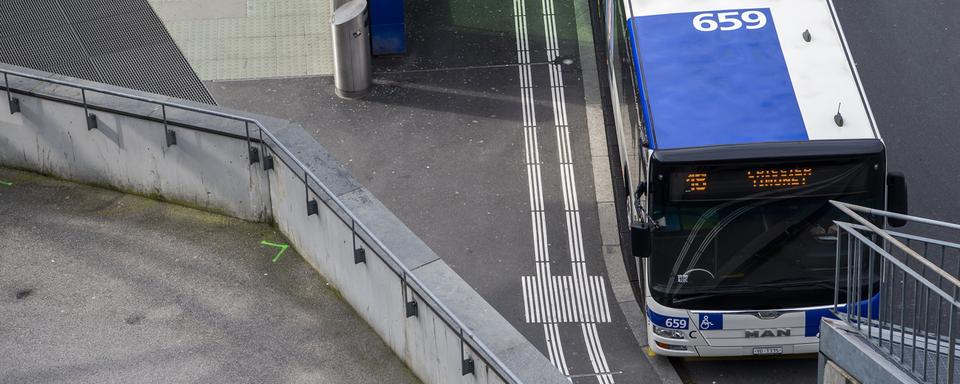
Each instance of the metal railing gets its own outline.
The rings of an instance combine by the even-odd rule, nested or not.
[[[521,383],[519,379],[473,332],[416,277],[348,208],[320,179],[255,118],[215,110],[211,107],[195,106],[164,98],[131,94],[106,88],[100,85],[88,85],[75,81],[58,79],[0,67],[11,113],[21,112],[21,104],[16,95],[24,95],[78,105],[83,108],[88,129],[97,129],[97,116],[89,111],[103,111],[162,122],[168,146],[176,144],[175,136],[169,133],[169,126],[226,136],[246,141],[251,165],[259,162],[266,171],[274,168],[274,155],[303,182],[307,192],[307,215],[316,213],[316,200],[308,199],[311,193],[327,206],[353,233],[355,241],[353,258],[357,262],[366,262],[364,251],[355,245],[358,239],[400,278],[407,315],[417,310],[416,300],[406,293],[408,289],[437,314],[452,331],[460,337],[461,375],[475,374],[473,360],[465,356],[463,346],[467,345],[506,383]],[[161,118],[89,104],[88,99],[91,93],[151,104],[161,109]],[[225,119],[239,124],[234,132],[218,132],[214,130],[167,119],[170,112],[175,110],[191,112]],[[68,87],[80,91],[80,101],[39,92],[35,90],[21,90],[10,88],[10,77],[21,78]]]
[[[833,201],[831,203],[851,218],[855,223],[835,221],[838,228],[836,262],[834,314],[906,372],[922,382],[937,383],[955,383],[959,374],[957,333],[960,329],[960,302],[958,298],[960,287],[960,244],[880,228],[884,219],[906,220],[911,227],[923,226],[924,233],[940,234],[946,231],[960,230],[960,225],[895,213]]]

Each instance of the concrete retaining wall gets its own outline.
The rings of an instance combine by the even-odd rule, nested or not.
[[[310,184],[314,192],[305,191],[302,171],[293,165],[294,159],[275,149],[275,169],[265,172],[260,163],[249,165],[244,126],[236,121],[167,109],[168,120],[231,135],[235,137],[176,127],[177,145],[166,148],[163,123],[144,119],[161,117],[164,111],[154,104],[91,94],[85,95],[98,119],[98,129],[87,130],[83,107],[63,102],[80,102],[83,98],[76,89],[10,77],[11,89],[63,99],[59,100],[17,94],[22,113],[9,114],[6,106],[0,106],[0,164],[173,201],[250,220],[273,220],[303,256],[335,287],[421,379],[429,383],[495,383],[504,382],[471,347],[461,342],[459,331],[436,308],[441,302],[524,383],[569,383],[549,361],[369,192],[353,180],[325,150],[299,126],[277,119],[218,108],[222,112],[248,116],[262,122],[333,194],[324,195],[319,185]],[[415,288],[405,287],[397,262],[401,263],[436,296],[437,302],[417,295]],[[169,98],[1,65],[0,69],[10,69],[162,100]],[[475,374],[461,375],[461,352],[476,363]],[[332,200],[334,195],[370,232],[365,234]],[[419,315],[407,318],[404,299],[418,301]],[[366,250],[366,263],[354,264],[354,246]],[[373,240],[374,235],[398,258],[393,262]],[[307,199],[317,199],[318,214],[307,215]]]
[[[821,326],[819,353],[818,383],[823,384],[848,383],[905,384],[919,384],[919,382],[883,355],[877,352],[874,346],[859,336],[858,332],[840,320],[822,318]]]
[[[121,190],[203,208],[250,220],[264,221],[269,219],[269,202],[265,176],[253,167],[249,167],[245,142],[221,136],[174,128],[178,138],[176,146],[166,147],[163,124],[132,117],[96,111],[98,128],[88,131],[83,108],[73,105],[19,96],[21,113],[10,114],[5,106],[0,113],[0,164],[31,170],[67,179],[116,188]],[[35,82],[16,81],[11,87],[19,85],[47,94],[56,94],[67,99],[76,98],[76,91],[58,86],[39,87]],[[153,107],[141,103],[133,108],[152,111]],[[90,96],[95,101],[107,101],[102,97]]]

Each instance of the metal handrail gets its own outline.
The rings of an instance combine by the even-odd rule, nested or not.
[[[942,378],[952,384],[957,376],[955,369],[958,344],[955,333],[960,327],[956,322],[960,309],[960,280],[942,269],[947,249],[960,250],[958,244],[882,229],[858,213],[865,213],[875,217],[893,218],[950,228],[960,228],[954,224],[873,209],[846,203],[831,201],[833,205],[859,224],[837,220],[837,247],[833,313],[906,372],[921,381],[940,383]],[[934,263],[936,254],[927,249],[930,245],[939,250],[940,265]],[[911,247],[916,241],[922,244],[923,256]],[[840,302],[842,294],[846,296],[845,302]],[[945,355],[945,368],[940,361]]]
[[[846,207],[852,210],[871,215],[879,216],[915,222],[924,224],[928,224],[947,228],[960,230],[960,224],[951,223],[937,220],[908,215],[871,208],[843,202],[831,201],[833,205],[837,206],[838,204]]]
[[[391,265],[390,269],[399,277],[404,276],[406,280],[415,283],[409,287],[416,289],[421,297],[429,298],[428,305],[437,309],[442,318],[447,316],[457,327],[460,334],[470,337],[474,348],[503,379],[515,383],[521,382],[511,370],[480,340],[474,335],[472,331],[417,278],[383,243],[380,239],[375,236],[329,188],[324,185],[314,173],[295,156],[265,127],[256,119],[236,114],[218,111],[209,108],[192,106],[183,103],[107,89],[99,86],[89,86],[66,80],[54,79],[25,72],[0,67],[0,71],[5,77],[5,87],[8,93],[12,91],[6,80],[6,76],[12,76],[34,80],[112,96],[154,104],[253,124],[274,143],[276,147],[293,161],[305,176],[309,176],[334,203],[339,208],[381,249],[401,271],[394,270]],[[274,146],[265,143],[272,151],[276,152]]]
[[[950,295],[924,277],[913,269],[909,267],[903,262],[897,259],[892,255],[874,242],[868,239],[861,233],[855,229],[853,224],[842,222],[835,222],[840,228],[845,230],[851,235],[858,239],[859,241],[884,258],[893,265],[896,266],[915,279],[920,282],[927,288],[941,296],[955,306],[960,307],[960,301]],[[960,288],[960,285],[954,284],[954,288]]]
[[[873,209],[852,204],[831,200],[830,203],[871,231],[875,233],[892,245],[898,248],[925,266],[938,275],[954,285],[960,287],[960,280],[948,273],[932,262],[905,245],[878,227],[868,220],[857,214],[853,211],[863,212],[873,215],[906,220],[936,225],[952,228],[960,229],[960,225],[905,215]]]
[[[960,250],[960,243],[957,243],[928,238],[920,236],[908,234],[896,231],[888,230],[884,231],[896,238],[901,238],[911,240],[927,242],[931,244],[938,245],[949,248]],[[866,227],[858,224],[849,224],[854,228],[861,230],[870,230]]]

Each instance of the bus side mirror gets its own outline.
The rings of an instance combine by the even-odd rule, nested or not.
[[[890,172],[887,177],[887,211],[896,213],[903,214],[908,214],[908,193],[904,175],[900,172]],[[891,218],[887,218],[887,223],[893,227],[901,227],[906,224],[906,220]]]
[[[649,257],[649,256],[652,251],[652,232],[654,227],[653,223],[635,222],[631,224],[631,243],[633,256],[643,258]]]
[[[638,185],[637,188],[634,193],[634,197],[638,200],[646,193],[647,185],[645,181],[641,181]]]

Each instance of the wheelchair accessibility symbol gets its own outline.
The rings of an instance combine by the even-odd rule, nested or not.
[[[700,327],[699,328],[703,330],[708,329],[709,329],[715,325],[711,322],[708,315],[703,315],[702,319],[700,323]]]
[[[699,321],[698,320],[700,330],[720,330],[724,329],[723,318],[723,313],[701,313],[696,315],[696,317]]]

